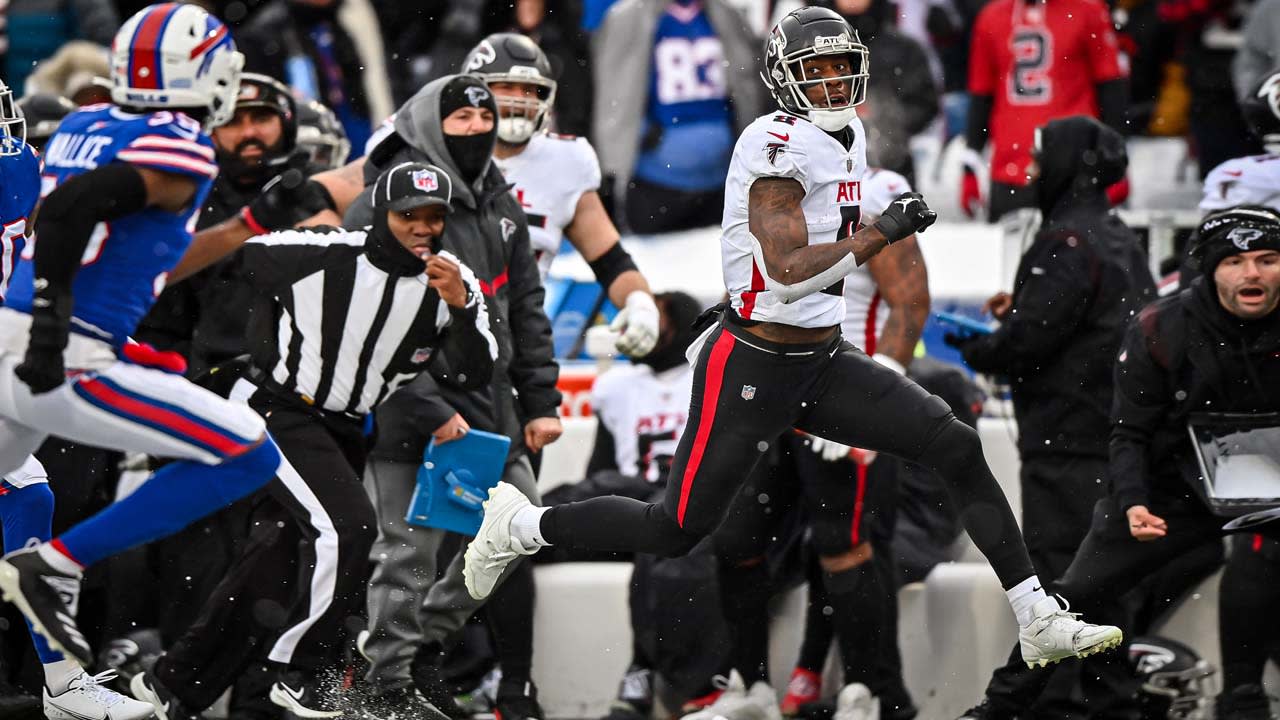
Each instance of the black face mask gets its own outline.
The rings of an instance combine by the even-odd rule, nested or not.
[[[383,209],[375,208],[375,219],[365,241],[365,253],[371,263],[375,266],[391,275],[400,276],[415,276],[425,272],[425,261],[403,246],[395,237],[390,230],[387,219],[387,212]],[[432,243],[433,253],[438,247],[438,237]]]
[[[495,122],[495,131],[488,133],[469,135],[444,135],[445,146],[467,185],[473,183],[486,168],[491,156],[496,128]]]

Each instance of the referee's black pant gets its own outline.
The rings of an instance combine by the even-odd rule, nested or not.
[[[549,543],[602,550],[643,552],[671,556],[684,554],[719,524],[728,506],[763,454],[780,435],[794,428],[847,445],[886,452],[937,471],[954,497],[967,531],[992,565],[1004,588],[1010,588],[1034,574],[1013,513],[986,463],[976,431],[956,419],[946,402],[872,359],[837,335],[817,344],[777,344],[757,337],[725,319],[702,346],[695,366],[689,418],[672,465],[667,493],[662,504],[650,504],[618,497],[603,497],[550,508],[542,519],[542,532]]]
[[[339,660],[348,616],[361,614],[369,569],[368,556],[377,532],[372,505],[360,479],[366,455],[362,424],[353,419],[311,408],[299,401],[259,389],[249,402],[263,417],[284,458],[278,475],[267,487],[271,499],[255,510],[250,542],[208,600],[195,624],[158,661],[155,670],[158,679],[193,709],[208,707],[266,649],[269,660],[309,672],[318,672]]]

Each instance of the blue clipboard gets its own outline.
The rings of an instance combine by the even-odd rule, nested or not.
[[[469,535],[478,533],[483,514],[482,503],[488,498],[488,490],[499,482],[504,470],[511,440],[507,436],[471,429],[460,439],[439,445],[433,439],[425,451],[423,462],[418,471],[416,489],[406,515],[406,522],[415,525],[438,528]]]
[[[970,334],[985,335],[991,334],[993,330],[989,325],[969,317],[959,314],[942,311],[936,311],[931,313],[938,322],[953,326],[962,331]]]

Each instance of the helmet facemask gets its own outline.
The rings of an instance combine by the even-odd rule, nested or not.
[[[482,76],[487,84],[505,83],[535,86],[536,98],[511,96],[495,93],[494,97],[498,108],[498,125],[497,134],[500,141],[512,145],[523,145],[547,126],[556,91],[556,83],[535,73],[525,74],[519,72],[523,68],[515,67],[510,73],[486,74]]]
[[[0,156],[12,156],[21,154],[23,145],[26,139],[26,122],[13,97],[12,92],[4,83],[0,81]]]
[[[869,52],[854,32],[851,36],[845,32],[835,36],[818,36],[812,47],[804,47],[783,55],[781,46],[775,49],[777,59],[768,70],[771,77],[766,79],[779,103],[787,110],[803,115],[820,128],[832,132],[842,129],[856,116],[856,107],[865,101],[869,76]],[[805,62],[814,58],[844,56],[850,66],[847,74],[824,78],[811,78],[807,76]],[[833,80],[845,84],[847,96],[844,102],[833,102],[829,85]],[[822,88],[823,99],[815,104],[806,91],[814,85]],[[772,41],[779,45],[786,44],[776,35]]]

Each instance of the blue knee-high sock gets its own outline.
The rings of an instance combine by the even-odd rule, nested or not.
[[[3,522],[3,544],[5,552],[22,549],[31,538],[43,542],[50,540],[54,503],[54,497],[47,483],[41,482],[18,488],[0,479],[0,518]],[[43,665],[63,660],[62,654],[50,649],[45,638],[32,631],[28,622],[28,626],[38,657]]]
[[[54,546],[84,567],[125,550],[175,533],[196,520],[211,514],[265,485],[274,475],[282,457],[272,439],[268,438],[256,448],[216,466],[206,465],[191,461],[175,462],[157,471],[132,494],[72,528],[54,541]]]

